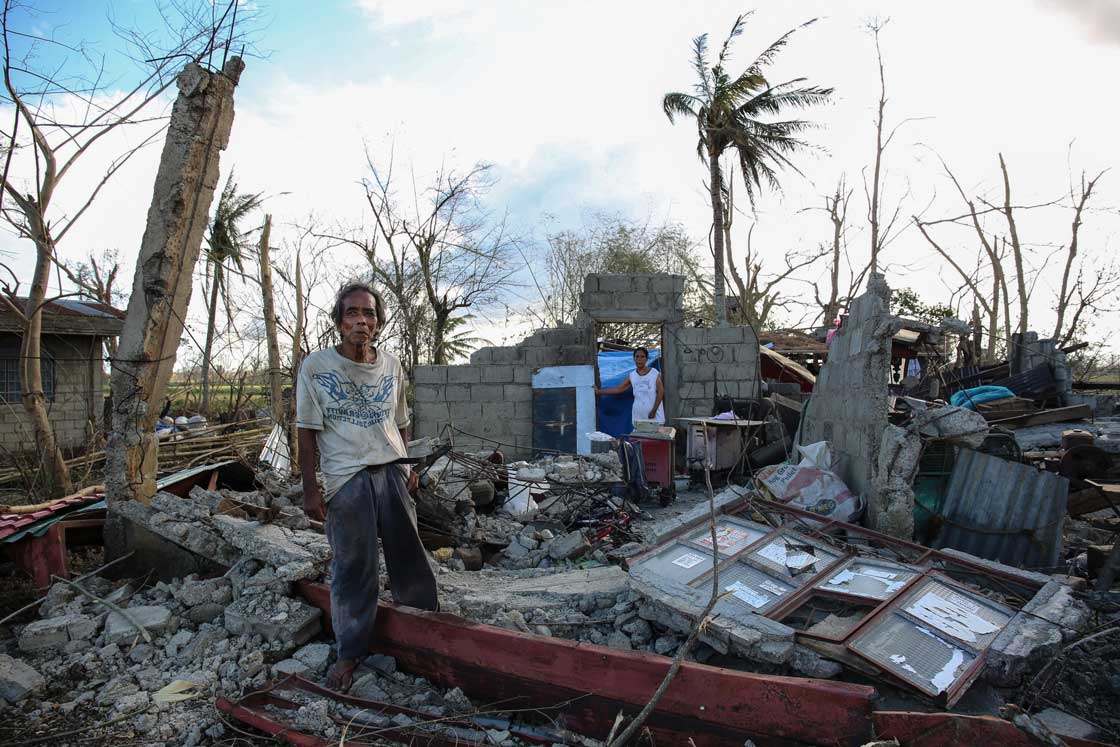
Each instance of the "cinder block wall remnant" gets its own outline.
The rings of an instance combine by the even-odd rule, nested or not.
[[[484,448],[488,440],[514,446],[517,454],[527,453],[532,447],[532,400],[531,377],[536,369],[547,366],[588,364],[593,362],[593,343],[585,338],[584,331],[573,327],[538,330],[516,346],[482,348],[474,352],[469,365],[420,366],[414,370],[413,437],[436,437],[449,423],[461,431],[454,434],[456,449],[473,450]]]
[[[634,322],[662,324],[667,417],[710,415],[716,392],[742,398],[758,395],[758,340],[751,328],[684,328],[684,276],[661,274],[589,274],[585,279],[580,315],[575,326],[539,330],[516,346],[483,348],[472,354],[470,365],[418,366],[414,373],[414,433],[416,437],[436,437],[449,422],[460,431],[454,438],[458,449],[484,448],[488,439],[516,447],[507,451],[523,457],[532,447],[532,374],[540,367],[595,364],[597,323]]]
[[[873,273],[868,282],[868,290],[854,301],[845,324],[830,346],[827,363],[822,367],[812,396],[803,412],[799,444],[808,444],[824,440],[831,443],[835,469],[853,493],[862,496],[867,502],[867,523],[870,528],[908,539],[913,535],[913,505],[882,505],[876,492],[874,482],[878,466],[881,441],[888,422],[888,392],[892,339],[900,326],[898,320],[889,314],[890,290],[881,274]]]
[[[749,327],[725,327],[721,328],[681,328],[677,335],[678,417],[705,417],[711,414],[715,396],[728,396],[741,399],[760,397],[759,344],[755,331]]]

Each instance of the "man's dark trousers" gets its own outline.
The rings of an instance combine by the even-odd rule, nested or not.
[[[400,466],[387,465],[365,468],[347,481],[330,499],[325,530],[332,550],[330,593],[332,620],[340,660],[362,658],[368,655],[373,640],[379,590],[378,540],[382,542],[393,597],[398,603],[423,609],[434,610],[438,607],[436,580],[427,554],[418,536],[411,499]]]

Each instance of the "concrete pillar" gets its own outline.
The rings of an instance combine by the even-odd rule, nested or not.
[[[107,497],[111,503],[133,499],[147,504],[156,493],[157,443],[154,428],[174,365],[192,289],[192,275],[199,253],[219,175],[219,154],[227,145],[234,115],[233,92],[245,65],[239,57],[232,57],[221,72],[211,72],[192,62],[177,76],[179,94],[172,111],[135,272],[127,315],[112,369],[112,429],[107,442],[105,478]]]

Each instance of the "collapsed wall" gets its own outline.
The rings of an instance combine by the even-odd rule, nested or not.
[[[853,493],[864,497],[868,502],[868,526],[896,536],[910,538],[913,530],[912,515],[907,526],[902,508],[890,520],[888,508],[877,503],[874,486],[883,434],[888,425],[888,382],[891,360],[892,337],[901,327],[900,321],[889,314],[890,290],[882,274],[872,273],[868,282],[868,290],[852,302],[846,322],[830,344],[827,363],[820,370],[812,396],[803,412],[799,444],[830,441],[835,461],[833,467]]]
[[[684,277],[678,275],[633,273],[629,274],[589,274],[585,279],[579,316],[574,326],[539,330],[515,346],[486,347],[474,352],[468,365],[422,366],[415,368],[413,426],[415,437],[435,437],[449,425],[454,428],[457,449],[481,448],[496,441],[515,454],[525,454],[533,448],[532,376],[540,368],[554,366],[595,365],[597,352],[597,325],[611,323],[644,323],[661,325],[666,417],[670,424],[675,417],[710,416],[716,396],[743,398],[759,396],[759,343],[753,329],[748,327],[708,328],[684,327]]]

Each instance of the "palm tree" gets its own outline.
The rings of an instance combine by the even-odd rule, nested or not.
[[[731,77],[726,70],[731,42],[742,33],[750,13],[739,15],[722,46],[715,65],[709,65],[706,33],[693,39],[693,67],[698,77],[692,94],[676,92],[665,94],[662,108],[672,123],[677,115],[696,119],[698,131],[697,154],[709,170],[709,185],[713,216],[712,240],[715,259],[715,308],[717,324],[726,325],[724,262],[724,211],[721,193],[722,177],[719,158],[730,148],[738,154],[748,197],[752,206],[763,184],[780,190],[776,171],[786,166],[800,173],[790,160],[791,155],[808,144],[797,136],[814,125],[804,120],[767,121],[763,118],[776,117],[786,109],[807,107],[828,101],[833,89],[801,85],[807,79],[797,78],[772,86],[764,75],[764,68],[771,64],[796,29],[788,31],[773,43],[736,77]]]
[[[201,393],[200,412],[209,414],[210,396],[210,382],[209,378],[219,296],[223,298],[228,306],[228,296],[225,275],[229,265],[235,265],[238,272],[243,272],[242,251],[246,236],[239,228],[239,224],[247,215],[260,206],[263,200],[263,193],[249,194],[239,193],[232,171],[216,208],[206,240],[205,255],[208,271],[211,275],[211,290],[208,309],[208,325],[201,366]]]

